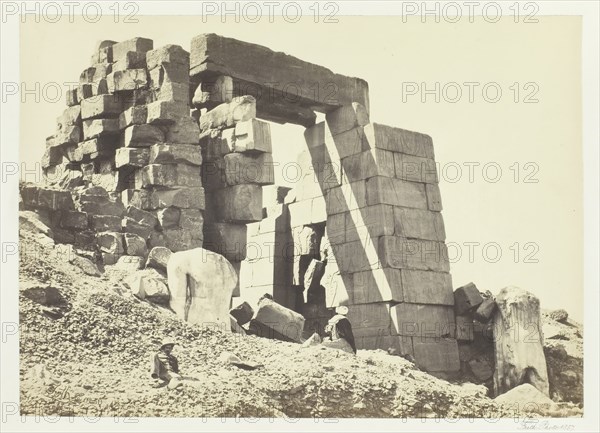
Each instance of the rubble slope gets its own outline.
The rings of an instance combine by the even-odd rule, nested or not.
[[[469,383],[451,384],[419,370],[408,360],[379,351],[361,351],[355,356],[335,350],[316,347],[304,348],[296,344],[233,334],[224,330],[203,328],[180,321],[170,310],[147,303],[129,295],[122,284],[123,273],[109,267],[101,276],[89,276],[56,251],[51,240],[32,225],[23,225],[20,234],[20,328],[21,413],[26,414],[48,414],[100,416],[280,417],[514,417],[519,408],[503,406],[485,396],[487,388]],[[159,342],[166,334],[181,343],[174,349],[185,379],[183,388],[172,390],[162,387],[149,376],[149,361]],[[223,351],[229,351],[244,359],[265,365],[257,370],[243,370],[223,363],[218,359]],[[62,299],[54,309],[43,306],[31,294],[47,287],[57,288]],[[551,415],[577,415],[581,412],[570,405],[563,405],[561,410]]]

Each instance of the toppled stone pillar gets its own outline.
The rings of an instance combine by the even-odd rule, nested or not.
[[[529,292],[512,286],[502,289],[496,298],[497,309],[494,318],[494,331],[496,366],[494,374],[494,391],[495,395],[503,394],[511,389],[524,383],[529,383],[545,394],[549,396],[549,388],[547,368],[543,347],[543,337],[541,325],[539,299]]]

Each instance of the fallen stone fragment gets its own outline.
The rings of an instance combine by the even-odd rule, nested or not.
[[[119,258],[117,262],[114,266],[118,269],[124,271],[131,272],[139,270],[143,268],[144,262],[144,258],[139,256],[125,255]]]
[[[302,335],[305,320],[303,316],[267,298],[259,300],[258,309],[250,322],[250,333],[264,338],[277,339],[285,341],[302,342]]]
[[[90,215],[90,228],[96,232],[111,231],[116,232],[121,230],[121,217],[112,215]]]
[[[246,370],[253,370],[263,366],[262,364],[252,362],[248,361],[244,361],[240,358],[234,354],[226,351],[223,351],[219,357],[219,361],[224,364],[229,365],[233,365],[239,368]]]
[[[137,256],[145,258],[148,253],[146,242],[146,239],[136,234],[130,233],[124,233],[123,235],[125,246],[125,253],[130,256]]]
[[[557,405],[544,393],[531,384],[527,383],[523,383],[498,396],[494,400],[495,402],[522,409],[528,408],[533,411],[543,415],[547,413],[547,411],[555,409]]]
[[[149,268],[150,269],[139,270],[125,280],[125,284],[131,289],[133,295],[141,299],[145,299],[154,303],[166,305],[169,301],[170,294],[167,284],[167,279],[155,269]]]
[[[124,217],[121,222],[122,231],[132,233],[138,235],[144,239],[148,239],[151,235],[154,230],[154,226],[151,226],[146,224],[140,223],[129,217]]]
[[[487,323],[491,319],[496,308],[496,301],[492,298],[486,298],[476,309],[473,314],[473,317],[477,320],[483,323]]]
[[[96,264],[86,257],[82,257],[75,254],[70,261],[73,264],[83,271],[84,274],[89,275],[95,277],[99,277],[102,273]]]
[[[166,271],[168,262],[170,257],[172,253],[167,247],[155,247],[150,250],[145,266],[148,268],[153,268],[157,269],[161,271]]]
[[[83,212],[73,211],[66,211],[61,213],[60,227],[70,229],[82,230],[88,227],[88,218],[87,214]]]
[[[463,315],[468,312],[477,307],[483,302],[483,298],[474,283],[470,283],[455,290],[454,294],[456,315]]]
[[[53,232],[49,226],[44,222],[42,220],[39,214],[33,211],[19,211],[19,226],[20,230],[25,230],[34,233],[39,233],[51,238],[53,237]]]
[[[56,287],[39,285],[25,288],[21,291],[22,294],[33,301],[39,304],[46,306],[53,306],[62,305],[66,303],[65,299],[60,292]]]
[[[55,320],[63,317],[64,315],[64,310],[58,307],[52,307],[40,306],[40,311],[46,316],[50,318]]]
[[[244,328],[238,324],[238,323],[234,317],[230,315],[231,331],[236,334],[244,335],[248,335],[247,334]]]
[[[96,242],[101,251],[111,254],[124,254],[123,240],[122,233],[112,232],[103,232],[96,235]]]
[[[254,315],[254,311],[248,302],[244,302],[236,307],[231,309],[230,313],[241,327],[250,321]]]
[[[554,310],[550,312],[550,318],[560,323],[566,323],[568,319],[568,314],[566,310],[562,309],[557,309],[559,310]]]
[[[41,187],[33,184],[25,184],[19,187],[23,203],[26,209],[38,209],[59,210],[63,211],[73,209],[73,201],[69,191]]]

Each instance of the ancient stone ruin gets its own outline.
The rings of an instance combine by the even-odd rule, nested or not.
[[[54,241],[75,245],[106,265],[132,263],[135,268],[162,260],[165,268],[169,253],[202,247],[226,257],[238,276],[232,305],[254,305],[265,295],[304,318],[303,337],[322,331],[336,306],[347,305],[358,349],[382,349],[413,358],[426,371],[449,374],[462,368],[457,337],[471,357],[473,316],[485,327],[496,304],[484,301],[477,290],[463,287],[453,295],[432,138],[424,134],[375,123],[370,120],[368,84],[363,79],[341,76],[325,68],[267,48],[209,33],[193,38],[190,53],[173,44],[154,49],[151,39],[137,38],[122,42],[102,41],[93,54],[91,64],[81,75],[79,87],[68,93],[67,107],[59,118],[57,132],[48,139],[43,164],[47,186],[23,185],[21,189],[24,208],[45,209],[51,214]],[[269,121],[305,126],[306,151],[298,158],[303,177],[292,189],[274,185],[273,146],[286,146],[271,140]],[[493,361],[475,357],[462,360],[491,381]],[[325,121],[317,123],[315,112],[325,113]],[[289,329],[272,329],[280,335],[289,335]]]

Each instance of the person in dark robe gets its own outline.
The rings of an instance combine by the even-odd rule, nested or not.
[[[329,346],[328,342],[337,342],[341,340],[346,342],[354,354],[357,350],[351,324],[346,316],[348,312],[348,308],[344,306],[336,307],[336,314],[329,321],[325,329],[325,338],[323,343]],[[345,350],[341,346],[340,349]]]
[[[179,371],[178,360],[172,353],[175,343],[173,339],[165,338],[162,342],[159,351],[154,354],[151,369],[151,377],[155,379],[160,379],[168,383],[168,388],[177,388],[181,383],[181,378]]]

